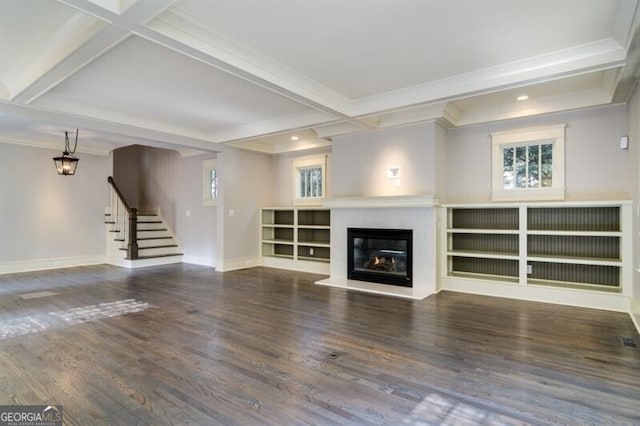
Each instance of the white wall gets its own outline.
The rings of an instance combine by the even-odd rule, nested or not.
[[[174,231],[184,254],[184,262],[211,266],[216,266],[219,255],[217,240],[218,231],[217,226],[217,206],[203,206],[203,161],[216,156],[212,154],[191,157],[181,158],[179,164],[175,185],[177,189],[175,200],[175,227]]]
[[[106,179],[109,170],[108,157],[77,153],[79,160],[76,176],[57,176],[52,158],[61,155],[59,151],[1,143],[0,148],[0,272],[7,272],[68,266],[103,262],[105,257],[105,235],[104,214],[106,194],[108,190]]]
[[[333,141],[332,156],[333,161],[332,180],[332,189],[334,197],[357,196],[427,195],[435,193],[437,189],[436,176],[436,123],[430,122],[415,125],[371,131],[335,137]],[[386,178],[388,167],[400,167],[400,184],[396,187],[396,180]]]
[[[616,105],[573,112],[553,114],[525,119],[513,120],[448,130],[447,157],[448,170],[445,202],[489,202],[491,187],[491,132],[542,125],[567,123],[565,149],[566,200],[631,199],[630,177],[634,166],[629,151],[619,149],[620,137],[627,134],[627,105]]]

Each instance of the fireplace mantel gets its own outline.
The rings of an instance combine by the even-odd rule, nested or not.
[[[360,197],[334,197],[325,200],[323,204],[325,208],[335,209],[356,208],[400,208],[433,207],[439,205],[439,197],[433,195],[407,196],[382,196]]]

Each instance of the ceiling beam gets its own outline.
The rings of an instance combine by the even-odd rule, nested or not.
[[[124,138],[134,140],[130,143],[150,144],[154,141],[169,144],[179,148],[179,146],[212,152],[217,150],[216,144],[204,139],[200,139],[178,134],[160,131],[153,129],[119,123],[67,113],[63,113],[29,105],[22,105],[4,101],[0,101],[0,117],[5,116],[16,118],[38,123],[44,123],[55,126],[59,126],[61,130],[80,128],[92,131],[99,131],[114,135],[120,135]]]

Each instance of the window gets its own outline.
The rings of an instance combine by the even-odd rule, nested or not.
[[[564,142],[565,124],[492,133],[492,201],[541,200],[564,200]]]
[[[324,156],[311,159],[301,160],[293,162],[293,198],[294,204],[320,204],[321,199],[325,197],[325,166],[326,160]]]
[[[208,206],[215,206],[219,193],[219,185],[217,165],[216,159],[210,159],[203,162],[203,205]]]

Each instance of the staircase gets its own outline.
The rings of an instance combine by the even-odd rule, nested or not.
[[[106,208],[105,219],[107,236],[106,240],[107,246],[107,263],[132,268],[183,262],[183,256],[174,236],[160,214],[138,213],[136,208],[129,207],[113,179],[109,177],[107,181],[111,186],[111,199],[110,206]]]
[[[127,244],[128,238],[125,231],[121,231],[122,225],[113,220],[111,213],[106,213],[105,218],[105,223],[107,227],[107,255],[108,263],[131,268],[183,262],[183,256],[175,238],[161,216],[154,214],[139,214],[137,218],[137,232],[138,254],[137,259],[128,259],[127,254]]]

